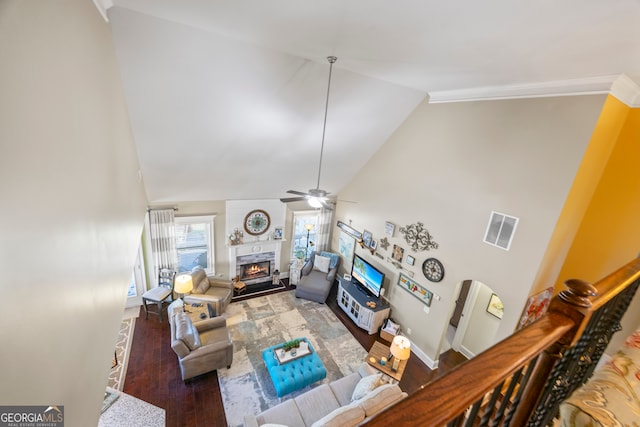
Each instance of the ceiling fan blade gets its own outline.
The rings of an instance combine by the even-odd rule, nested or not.
[[[326,209],[331,210],[335,209],[334,208],[334,204],[330,202],[325,200],[319,199],[320,204]]]
[[[294,190],[288,190],[285,192],[292,194],[294,194],[302,196],[306,196],[309,194],[307,193],[306,193]]]
[[[306,197],[292,197],[288,198],[281,198],[280,201],[285,203],[289,202],[302,201],[306,200]]]

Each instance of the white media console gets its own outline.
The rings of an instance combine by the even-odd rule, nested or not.
[[[389,316],[390,310],[390,305],[377,298],[370,296],[363,290],[353,283],[338,277],[339,285],[337,296],[337,302],[341,309],[355,322],[357,326],[367,331],[369,335],[377,333],[384,320]],[[369,302],[374,302],[376,307],[371,307],[366,304]]]

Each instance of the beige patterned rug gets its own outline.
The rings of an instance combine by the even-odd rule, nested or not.
[[[121,325],[116,345],[114,357],[111,370],[108,379],[108,387],[118,390],[123,390],[128,363],[132,339],[135,328],[135,323],[139,307],[134,309],[125,311]]]
[[[234,359],[230,369],[221,369],[217,370],[228,426],[242,426],[244,414],[256,414],[280,403],[262,358],[262,350],[272,345],[296,338],[305,337],[311,342],[327,370],[327,377],[322,381],[285,396],[283,400],[293,397],[321,384],[335,380],[355,371],[360,364],[364,362],[367,352],[326,305],[295,298],[294,290],[232,303],[226,310],[227,323],[234,342]]]

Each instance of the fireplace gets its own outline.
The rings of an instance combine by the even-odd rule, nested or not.
[[[248,263],[240,266],[240,271],[239,275],[241,281],[244,281],[269,277],[271,275],[270,271],[271,263],[270,261],[262,261],[260,262]]]
[[[255,252],[250,254],[238,256],[235,258],[236,270],[235,268],[236,274],[240,279],[248,285],[268,281],[272,279],[272,272],[276,270],[276,253],[272,251],[267,251],[265,252]]]

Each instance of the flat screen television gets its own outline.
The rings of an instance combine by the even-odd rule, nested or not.
[[[353,283],[354,282],[362,288],[368,293],[378,298],[384,281],[384,273],[374,267],[358,255],[354,253],[354,260],[351,274]]]

